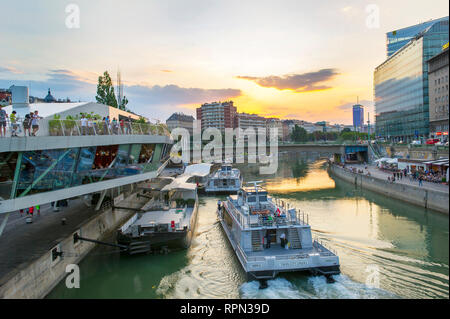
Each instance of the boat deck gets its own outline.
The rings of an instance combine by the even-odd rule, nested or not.
[[[131,226],[134,225],[144,226],[163,224],[170,224],[173,220],[177,224],[179,224],[178,228],[189,227],[190,223],[190,219],[194,209],[193,207],[188,207],[184,209],[182,208],[176,208],[170,209],[166,211],[162,210],[154,211],[150,211],[145,213],[127,228],[124,232],[125,234],[131,232]]]

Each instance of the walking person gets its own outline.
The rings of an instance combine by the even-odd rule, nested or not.
[[[18,137],[17,133],[18,129],[19,125],[18,127],[17,121],[16,110],[12,111],[10,118],[11,128],[11,136],[14,137]]]
[[[87,131],[87,125],[88,121],[84,114],[82,114],[81,117],[80,121],[81,125],[81,133],[82,135],[86,135]]]
[[[23,123],[24,133],[24,137],[25,135],[26,137],[28,132],[28,136],[31,136],[31,118],[30,114],[26,114]]]
[[[41,119],[43,118],[38,115],[38,111],[36,110],[33,115],[32,118],[31,124],[33,132],[32,131],[32,136],[36,136],[36,134],[39,129],[39,119]]]
[[[131,134],[131,116],[128,116],[128,117],[125,124],[126,126],[126,134]]]
[[[423,178],[421,174],[419,177],[419,185],[420,187],[423,186]]]
[[[6,137],[6,130],[7,120],[8,116],[5,110],[4,110],[2,105],[0,105],[0,137]]]
[[[121,134],[125,134],[124,127],[124,121],[122,118],[119,123],[120,123],[120,132]]]
[[[40,205],[36,205],[35,207],[36,209],[37,214],[40,218]]]
[[[266,231],[266,237],[265,235],[266,244],[266,248],[270,248],[270,242],[271,238],[270,233],[267,229]]]

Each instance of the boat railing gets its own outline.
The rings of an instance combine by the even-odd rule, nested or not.
[[[274,203],[260,205],[258,209],[261,210],[266,210],[273,211],[277,212],[277,208],[280,210],[279,215],[281,215],[277,217],[278,213],[274,213],[273,216],[254,215],[251,214],[245,215],[238,209],[234,205],[232,201],[227,201],[229,210],[240,224],[243,229],[266,227],[288,226],[297,225],[308,225],[309,218],[307,214],[299,210],[293,208],[288,210],[285,208]],[[259,216],[256,220],[250,217],[252,216]]]
[[[35,132],[35,136],[86,136],[109,135],[155,135],[170,136],[170,132],[165,124],[159,123],[143,123],[123,121],[107,121],[100,119],[96,119],[90,118],[85,120],[75,119],[40,118],[38,122],[39,126],[39,130]],[[15,136],[20,137],[26,137],[28,132],[24,127],[24,119],[17,119],[12,123],[7,117],[6,124],[6,136],[9,137]]]
[[[326,244],[318,237],[317,237],[313,239],[313,247],[317,249],[321,256],[333,256],[333,255],[337,256],[337,254],[336,250],[331,247],[327,244]]]

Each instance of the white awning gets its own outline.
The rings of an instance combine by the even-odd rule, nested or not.
[[[210,169],[211,171],[212,164],[205,163],[202,163],[198,164],[193,164],[186,167],[184,173],[186,175],[195,176],[204,177],[210,174]]]
[[[161,191],[164,192],[164,191],[179,190],[188,190],[195,191],[197,187],[197,185],[193,183],[189,183],[185,181],[191,177],[191,175],[181,175],[174,180],[169,184],[163,187]]]

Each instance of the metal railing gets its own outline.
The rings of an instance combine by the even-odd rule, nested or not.
[[[6,137],[51,136],[86,136],[109,135],[159,135],[170,136],[170,132],[165,124],[142,123],[130,122],[108,122],[101,120],[80,120],[58,119],[39,119],[38,125],[32,125],[31,121],[27,121],[22,119],[13,123],[7,118],[6,125]],[[1,132],[3,137],[3,128],[0,127]]]
[[[270,203],[266,205],[263,205],[259,208],[262,210],[268,209],[271,211],[275,211],[279,208],[281,216],[272,216],[272,220],[266,219],[262,215],[250,215],[252,214],[245,215],[238,210],[230,200],[224,203],[227,207],[229,211],[241,225],[243,229],[248,229],[262,227],[275,227],[280,226],[303,225],[309,225],[309,216],[305,213],[297,209],[289,209],[289,205],[284,202],[280,200],[275,200],[275,203]],[[258,217],[256,221],[252,221],[252,216],[256,216]],[[294,210],[296,214],[290,214]],[[268,206],[272,205],[272,207]]]

